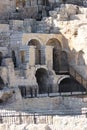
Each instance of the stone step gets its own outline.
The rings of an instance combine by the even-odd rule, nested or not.
[[[81,84],[86,88],[87,81],[84,79],[85,78],[81,76],[83,75],[80,75],[78,71],[72,67],[69,67],[69,73],[75,80],[76,78],[76,82],[77,81]]]

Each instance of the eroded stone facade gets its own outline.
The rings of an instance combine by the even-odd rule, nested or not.
[[[65,75],[66,72],[69,72],[69,67],[71,64],[76,71],[82,76],[80,77],[85,79],[85,83],[84,87],[86,88],[87,72],[86,73],[87,57],[86,45],[87,37],[86,39],[87,29],[87,9],[82,6],[75,5],[69,4],[62,4],[62,1],[58,0],[54,1],[49,0],[49,1],[34,0],[30,1],[16,1],[12,0],[12,1],[1,2],[2,8],[0,10],[1,21],[0,28],[0,74],[1,90],[5,86],[12,88],[19,87],[23,96],[22,92],[26,88],[28,94],[33,93],[46,93],[49,91],[54,93],[59,91],[59,82],[68,77],[69,79],[69,75]],[[79,4],[84,3],[79,0]],[[3,12],[2,7],[5,10]],[[65,1],[68,2],[70,1]],[[71,1],[74,2],[76,1]]]

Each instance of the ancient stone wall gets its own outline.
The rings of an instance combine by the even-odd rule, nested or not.
[[[9,13],[14,11],[15,9],[15,0],[9,1],[11,0],[3,0],[5,1],[0,0],[0,18],[2,19],[6,19],[7,18],[8,20],[9,16]]]
[[[61,3],[67,3],[81,5],[87,6],[87,2],[84,0],[85,1],[79,0],[80,1],[74,0],[68,0],[64,1],[60,0],[53,0],[55,1],[51,0],[47,1],[48,0],[42,1],[43,0],[36,1],[38,0],[30,1],[26,1],[22,0],[24,1],[10,0],[12,1],[8,0],[4,0],[6,1],[0,1],[1,5],[0,3],[0,17],[1,21],[3,19],[10,19],[8,18],[13,19],[11,18],[16,19],[32,18],[41,19],[42,16],[47,16],[48,10],[51,9],[56,8],[54,7],[60,6]],[[45,10],[44,11],[44,7],[47,6],[50,8]],[[6,20],[5,22],[7,22]]]

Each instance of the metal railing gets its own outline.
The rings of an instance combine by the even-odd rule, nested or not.
[[[26,123],[27,125],[27,123],[30,124],[40,124],[38,123],[43,124],[49,124],[49,125],[53,124],[53,118],[56,116],[69,116],[77,118],[79,117],[80,118],[84,116],[85,117],[87,117],[87,113],[85,112],[86,113],[82,113],[78,111],[73,112],[71,109],[71,111],[67,110],[61,111],[56,110],[56,111],[55,113],[55,109],[52,113],[52,111],[48,112],[50,111],[46,111],[46,114],[45,112],[43,113],[37,113],[33,112],[35,113],[29,113],[28,111],[22,112],[10,111],[6,112],[8,111],[1,112],[0,117],[0,124],[4,123],[9,124],[17,124],[17,125]]]
[[[85,91],[80,91],[82,92],[78,91],[74,92],[76,91],[74,91],[70,91],[72,92],[58,92],[54,93],[53,92],[51,93],[49,92],[41,94],[34,95],[36,94],[31,94],[23,95],[23,98],[37,98],[50,97],[56,97],[60,96],[64,97],[69,96],[77,96],[82,95],[82,96],[87,94]]]
[[[26,123],[31,124],[38,124],[39,123],[44,124],[44,123],[48,124],[52,124],[53,120],[53,113],[52,115],[46,114],[39,114],[35,113],[21,112],[15,112],[11,111],[13,112],[9,111],[11,112],[4,112],[0,114],[0,123],[15,124],[22,124]],[[50,121],[49,119],[50,117]]]

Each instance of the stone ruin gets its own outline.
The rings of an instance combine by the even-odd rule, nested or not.
[[[80,1],[74,0],[71,1],[69,0],[64,1],[60,0],[10,0],[5,1],[0,1],[0,101],[1,103],[5,101],[10,98],[14,99],[13,98],[14,93],[18,92],[17,100],[22,97],[28,97],[30,95],[35,97],[39,94],[53,93],[64,92],[75,92],[82,91],[80,92],[86,91],[87,87],[87,58],[87,43],[86,45],[87,39],[87,1],[78,0]]]

